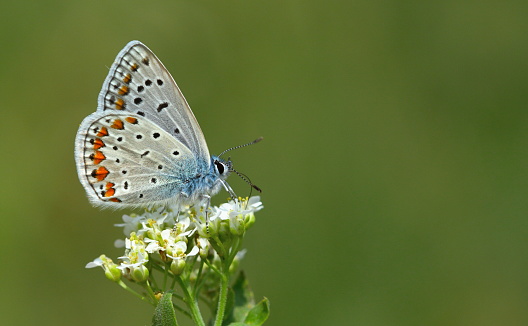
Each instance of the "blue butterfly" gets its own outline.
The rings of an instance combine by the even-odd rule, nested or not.
[[[237,198],[226,180],[228,175],[234,171],[230,160],[223,160],[217,156],[210,156],[204,136],[199,125],[188,104],[171,75],[152,51],[139,41],[132,41],[121,50],[112,66],[99,95],[97,111],[84,119],[79,128],[75,142],[75,157],[78,176],[87,193],[90,202],[96,206],[119,208],[174,203],[186,205],[207,201],[223,187],[233,198]]]

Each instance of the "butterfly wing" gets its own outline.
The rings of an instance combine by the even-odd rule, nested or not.
[[[97,111],[113,112],[114,111],[135,113],[148,119],[161,128],[189,149],[195,155],[196,159],[202,161],[209,168],[210,160],[208,148],[204,136],[198,123],[188,104],[171,75],[152,51],[139,41],[132,41],[121,50],[112,66],[99,95],[99,105]]]
[[[76,164],[79,178],[87,192],[88,197],[94,205],[110,207],[138,206],[164,202],[182,194],[189,179],[196,174],[199,168],[196,160],[190,149],[171,134],[165,130],[158,128],[155,123],[138,114],[112,111],[94,112],[83,120],[76,137],[75,150]]]

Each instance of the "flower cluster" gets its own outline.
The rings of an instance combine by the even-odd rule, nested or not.
[[[116,247],[125,247],[124,255],[119,258],[119,262],[115,263],[103,254],[85,266],[89,268],[102,266],[106,277],[144,300],[154,304],[158,302],[161,294],[170,290],[177,292],[175,287],[178,283],[182,290],[181,298],[190,310],[180,309],[196,321],[197,297],[208,298],[212,307],[222,294],[218,286],[219,281],[227,280],[245,252],[241,248],[242,240],[247,229],[255,223],[255,212],[263,208],[259,196],[232,200],[217,207],[192,206],[181,209],[175,206],[153,208],[140,215],[123,215],[123,223],[115,225],[122,228],[126,238],[115,242]],[[144,293],[138,293],[122,281],[127,280],[143,287]]]

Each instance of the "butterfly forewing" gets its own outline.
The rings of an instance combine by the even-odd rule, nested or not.
[[[140,115],[123,112],[96,112],[85,119],[81,125],[76,140],[76,160],[79,177],[85,188],[92,203],[98,205],[122,207],[123,206],[136,206],[165,201],[179,195],[186,181],[197,173],[198,169],[196,159],[190,150],[176,138],[165,130],[159,128],[151,121]]]
[[[103,85],[99,98],[98,111],[110,112],[114,111],[134,113],[150,120],[184,145],[195,155],[197,160],[202,160],[208,167],[210,163],[209,152],[202,132],[198,123],[184,97],[170,74],[156,56],[144,45],[137,41],[132,41],[119,53]]]

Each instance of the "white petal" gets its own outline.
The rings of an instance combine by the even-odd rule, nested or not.
[[[186,255],[189,256],[195,256],[197,253],[198,255],[199,249],[197,246],[194,246],[191,251]]]
[[[98,267],[103,265],[103,263],[102,259],[98,258],[97,258],[93,261],[88,263],[85,267],[86,268],[91,268]]]
[[[158,242],[150,242],[145,249],[145,251],[149,253],[153,253],[158,251],[160,250],[164,250],[164,248],[159,246]]]

